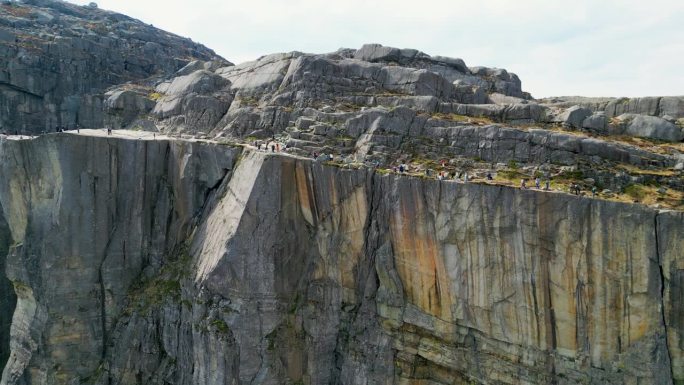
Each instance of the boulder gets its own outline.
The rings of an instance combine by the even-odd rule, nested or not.
[[[463,60],[459,58],[455,58],[440,56],[431,56],[431,60],[438,64],[442,64],[455,69],[463,73],[467,73],[469,72],[468,68]]]
[[[163,95],[154,108],[153,113],[158,119],[166,119],[173,118],[169,123],[174,126],[180,126],[191,130],[213,128],[226,113],[233,99],[232,95],[229,91],[231,82],[217,74],[204,70],[200,70],[187,75],[177,77],[171,81],[158,86],[156,90]]]
[[[545,120],[547,111],[547,108],[535,103],[530,103],[520,104],[507,105],[503,112],[503,120],[507,122],[518,123],[528,123],[541,122]]]
[[[205,70],[199,70],[187,75],[177,77],[166,87],[158,88],[158,92],[164,93],[168,95],[182,95],[194,92],[195,93],[201,94],[213,92],[230,84],[231,82],[218,75]]]
[[[386,47],[379,44],[364,44],[359,50],[355,51],[353,58],[359,60],[371,62],[406,62],[417,59],[427,59],[432,60],[429,55],[415,49],[400,49],[392,47]],[[459,65],[458,59],[444,60],[450,58],[440,58],[444,64],[453,65]]]
[[[383,61],[399,61],[401,57],[401,50],[397,48],[390,47],[386,47],[379,44],[365,44],[359,49],[354,53],[354,59],[372,62]]]
[[[582,128],[583,123],[586,118],[592,115],[592,111],[586,108],[578,106],[574,106],[565,110],[557,116],[554,120],[555,121],[562,124],[567,127],[578,128]]]
[[[419,96],[434,96],[442,98],[449,98],[454,92],[454,86],[443,77],[435,73],[425,70],[415,70],[410,68],[394,66],[389,66],[381,68],[384,75],[382,86],[387,90],[403,92]]]
[[[122,89],[118,89],[105,94],[106,98],[104,102],[105,111],[108,117],[107,122],[114,127],[126,127],[141,115],[146,114],[154,108],[155,102],[139,91]]]
[[[681,128],[676,125],[665,120],[659,117],[633,114],[623,114],[617,117],[621,133],[634,136],[673,142],[678,142],[684,139],[684,135]]]
[[[251,93],[258,93],[276,90],[280,86],[289,70],[293,60],[301,56],[303,53],[295,52],[281,53],[264,56],[254,61],[247,62],[234,66],[220,68],[216,72],[230,81],[232,88],[247,91]]]
[[[606,116],[604,112],[596,112],[591,115],[585,118],[582,123],[581,127],[589,130],[599,132],[605,132],[607,125],[607,120]]]

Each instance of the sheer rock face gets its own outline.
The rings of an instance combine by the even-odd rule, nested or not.
[[[66,2],[31,0],[0,4],[0,112],[0,132],[38,133],[53,130],[57,127],[101,127],[105,121],[103,95],[108,87],[133,81],[140,82],[151,77],[166,78],[193,60],[214,60],[229,64],[205,47],[123,15],[90,7],[80,7]]]
[[[29,141],[3,141],[0,146],[2,184],[0,198],[12,241],[3,278],[11,281],[18,299],[11,328],[4,328],[0,336],[9,336],[11,353],[2,377],[2,384],[29,383],[60,383],[67,378],[84,378],[97,370],[111,340],[110,333],[128,299],[131,285],[157,270],[192,230],[194,218],[202,207],[209,192],[232,167],[236,153],[228,148],[176,142],[113,141],[84,137],[50,135]]]
[[[6,274],[18,303],[0,302],[14,313],[10,329],[4,324],[0,337],[9,335],[10,358],[3,370],[2,384],[55,384],[81,382],[101,384],[323,384],[438,384],[471,383],[531,384],[546,383],[573,384],[671,383],[684,380],[682,227],[684,218],[679,212],[657,212],[642,207],[558,194],[376,174],[370,170],[341,169],[306,160],[211,144],[95,138],[52,134],[34,140],[0,141],[0,201],[2,208],[0,235],[11,236]],[[0,298],[10,298],[6,285],[1,286]]]
[[[16,296],[10,282],[3,272],[0,276],[0,367],[4,367],[9,355],[9,343],[10,337],[9,333],[13,312],[16,305]],[[0,271],[5,272],[7,251],[11,243],[11,233],[3,215],[4,214],[0,214]]]

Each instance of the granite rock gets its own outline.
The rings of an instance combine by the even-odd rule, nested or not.
[[[656,211],[640,206],[537,191],[385,175],[366,169],[343,169],[299,158],[213,144],[95,138],[61,134],[34,140],[0,140],[0,202],[7,225],[0,233],[11,238],[6,271],[17,299],[10,328],[9,359],[3,370],[2,384],[50,384],[88,382],[98,384],[272,384],[295,383],[387,384],[430,383],[568,384],[677,383],[684,380],[681,339],[682,213]]]
[[[0,109],[7,112],[0,115],[0,132],[10,133],[19,132],[28,134],[54,131],[56,127],[73,128],[77,126],[98,128],[103,126],[105,118],[104,94],[109,87],[132,81],[143,82],[150,78],[169,76],[193,60],[210,60],[228,63],[205,47],[123,15],[91,7],[80,7],[67,2],[33,0],[0,4],[0,71]]]
[[[619,123],[613,126],[613,130],[619,133],[634,136],[673,142],[678,142],[684,140],[684,134],[679,126],[661,118],[652,116],[629,114],[622,114],[616,118]]]

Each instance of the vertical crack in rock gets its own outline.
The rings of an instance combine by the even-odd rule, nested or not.
[[[545,346],[548,351],[546,359],[546,369],[551,378],[551,384],[556,384],[556,375],[555,358],[552,352],[556,351],[557,346],[556,327],[556,317],[552,301],[553,295],[551,291],[553,284],[549,265],[552,258],[553,242],[551,235],[547,233],[553,229],[549,221],[549,217],[544,215],[539,211],[539,207],[547,204],[548,196],[542,196],[536,207],[538,214],[540,254],[540,263],[542,299],[542,310],[544,315],[545,333]]]
[[[9,357],[10,349],[10,330],[17,299],[12,285],[5,273],[7,255],[11,241],[11,235],[1,207],[0,208],[0,374],[1,374]]]
[[[660,251],[659,226],[658,224],[659,212],[656,212],[654,216],[654,229],[656,256],[658,265],[660,282],[660,305],[661,319],[663,330],[663,336],[665,352],[667,360],[667,366],[669,369],[670,384],[674,376],[673,368],[671,363],[672,359],[668,338],[668,330],[665,307],[665,294],[666,280],[663,268],[663,262]]]

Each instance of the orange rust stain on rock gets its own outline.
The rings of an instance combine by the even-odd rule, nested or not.
[[[312,194],[310,194],[310,185],[308,182],[308,178],[307,171],[304,164],[301,162],[297,162],[295,168],[295,178],[297,191],[299,199],[299,206],[306,221],[313,226],[314,224],[313,216],[314,210],[312,206]]]
[[[350,197],[343,201],[335,215],[339,217],[339,225],[338,232],[343,239],[340,243],[341,267],[341,280],[344,287],[352,289],[356,286],[356,276],[355,271],[361,256],[365,242],[364,235],[364,226],[366,222],[368,214],[366,195],[363,187],[359,187],[352,193]]]
[[[408,201],[401,200],[400,209],[391,216],[390,223],[396,268],[403,282],[405,293],[409,301],[427,313],[446,321],[452,320],[451,309],[451,298],[448,278],[441,253],[434,236],[433,227],[425,215],[425,209],[418,200]]]

